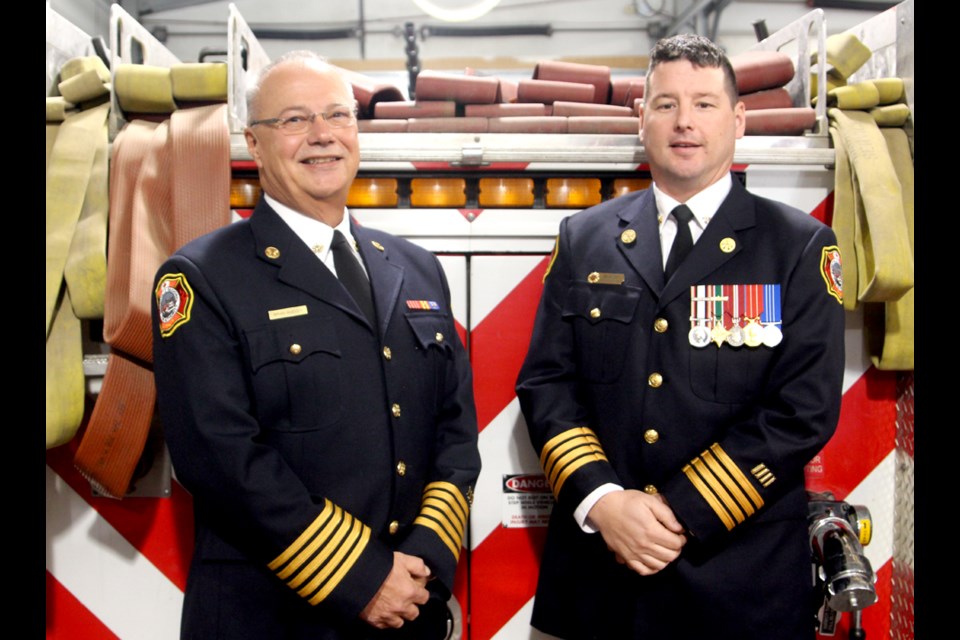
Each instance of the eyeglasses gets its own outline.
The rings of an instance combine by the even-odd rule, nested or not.
[[[356,124],[357,108],[335,107],[327,111],[307,114],[296,114],[283,118],[274,118],[259,120],[249,123],[251,127],[259,124],[270,126],[285,134],[292,135],[305,133],[315,123],[316,117],[321,117],[331,128],[346,128]]]

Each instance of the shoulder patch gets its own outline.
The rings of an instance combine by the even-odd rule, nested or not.
[[[821,275],[825,282],[828,294],[835,298],[841,305],[843,301],[843,281],[841,259],[841,254],[837,245],[823,247],[821,255],[820,268]]]
[[[555,240],[554,246],[549,262],[545,271],[542,280],[544,284],[548,276],[557,257],[559,248],[559,236],[557,236]]]
[[[156,302],[159,314],[159,324],[162,337],[166,338],[171,336],[177,328],[189,321],[191,312],[194,294],[184,274],[178,273],[176,274],[166,274],[160,278],[155,291]]]

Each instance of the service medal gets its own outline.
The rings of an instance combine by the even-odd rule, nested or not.
[[[738,324],[734,324],[726,336],[726,343],[733,347],[741,347],[744,343],[744,331]]]
[[[781,323],[780,306],[780,284],[765,284],[763,287],[763,309],[760,320],[764,327],[764,331],[762,339],[764,345],[772,348],[776,346],[782,341],[783,337],[780,327]]]
[[[697,348],[702,348],[711,342],[711,331],[707,327],[708,298],[705,285],[692,285],[690,289],[691,304],[690,313],[691,328],[688,334],[688,339],[691,345]]]
[[[762,343],[768,347],[775,347],[782,341],[783,336],[779,326],[772,324],[768,324],[763,327],[762,336]]]
[[[697,348],[702,348],[711,343],[711,332],[706,326],[699,324],[693,327],[692,327],[688,335],[688,338],[691,345]]]
[[[718,348],[724,343],[730,332],[719,322],[715,321],[711,331],[711,340],[717,344]]]
[[[759,347],[763,342],[763,327],[756,319],[750,319],[747,325],[743,328],[744,342],[748,347]]]
[[[742,285],[731,285],[732,320],[730,330],[726,337],[726,343],[733,347],[741,347],[744,343],[744,337],[741,325],[740,310],[739,304]]]
[[[762,325],[758,322],[763,310],[762,285],[754,284],[744,285],[745,297],[745,314],[747,318],[747,324],[743,327],[744,335],[744,343],[749,347],[756,347],[762,345]]]
[[[712,341],[716,343],[717,347],[721,347],[729,333],[725,325],[725,303],[729,296],[724,295],[723,285],[713,285],[713,295],[711,299],[713,303],[712,316],[712,326],[711,335]]]

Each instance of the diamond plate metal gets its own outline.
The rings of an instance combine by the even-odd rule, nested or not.
[[[896,640],[913,640],[914,636],[914,376],[912,371],[898,375],[897,394],[896,451],[894,541],[892,568],[891,603],[891,639]]]

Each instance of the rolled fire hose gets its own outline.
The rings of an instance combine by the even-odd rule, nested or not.
[[[542,60],[536,64],[533,74],[533,79],[540,80],[591,84],[594,88],[593,98],[583,101],[598,104],[608,104],[611,91],[611,71],[608,66],[553,60]]]
[[[481,76],[445,73],[427,70],[423,70],[418,75],[416,81],[416,101],[447,100],[455,101],[460,104],[491,104],[500,102],[500,83],[497,78],[489,76]]]

